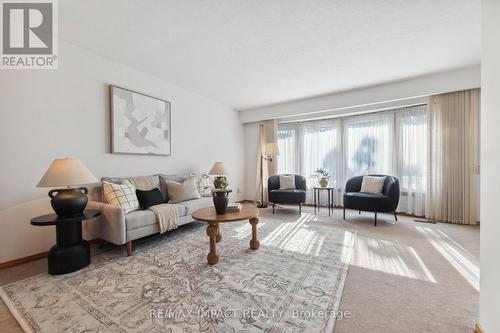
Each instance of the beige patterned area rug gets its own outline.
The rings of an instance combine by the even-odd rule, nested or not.
[[[194,223],[163,236],[148,240],[137,247],[133,257],[126,257],[121,248],[93,257],[91,265],[77,272],[61,276],[40,275],[5,286],[0,291],[2,298],[25,331],[30,332],[270,332],[333,332],[356,233],[316,221],[312,214],[304,214],[295,220],[287,222],[262,218],[257,233],[262,246],[257,250],[248,249],[252,226],[247,222],[228,223],[221,225],[223,240],[216,245],[221,260],[214,266],[207,265],[208,239],[204,224]]]

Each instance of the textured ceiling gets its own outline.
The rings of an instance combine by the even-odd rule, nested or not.
[[[151,0],[147,1],[127,0],[60,0],[60,34],[62,39],[103,56],[152,74],[160,78],[239,110],[311,96],[347,90],[480,63],[480,0],[380,0],[376,1],[346,0],[239,0]]]

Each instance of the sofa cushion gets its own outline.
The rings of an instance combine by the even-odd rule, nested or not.
[[[177,203],[182,202],[187,200],[198,199],[201,197],[197,189],[196,184],[196,180],[194,176],[189,176],[184,182],[180,183],[172,181],[166,180],[167,189],[169,198],[169,203]]]
[[[295,182],[295,175],[281,175],[280,173],[279,178],[279,189],[296,189]]]
[[[208,175],[204,174],[200,174],[202,175],[196,176],[196,182],[198,191],[202,197],[207,197],[211,198],[212,196],[212,192],[213,182],[212,178]]]
[[[189,176],[190,175],[181,176],[183,175],[170,175],[160,174],[159,177],[160,189],[162,193],[164,200],[164,202],[168,202],[169,200],[168,190],[166,182],[168,181],[172,181],[180,183],[184,182]]]
[[[148,209],[149,207],[163,203],[163,197],[159,189],[155,187],[153,189],[145,191],[137,189],[136,193],[141,209]]]
[[[115,177],[101,177],[101,184],[105,181],[109,183],[117,184],[119,185],[123,184],[124,181],[131,182],[127,179],[129,178]],[[101,186],[101,198],[102,202],[107,203],[109,203],[106,199],[104,195],[103,186]]]
[[[123,182],[128,181],[130,180],[128,178],[120,177],[103,177],[102,176],[101,181],[105,181],[109,183],[118,184],[123,184]]]
[[[187,211],[185,215],[189,215],[191,214],[196,210],[201,208],[212,207],[213,205],[213,198],[203,197],[199,199],[190,200],[181,202],[180,204],[185,206]]]
[[[160,188],[159,178],[158,175],[150,175],[148,176],[141,176],[131,177],[129,178],[132,183],[136,189],[142,190],[145,191],[150,190],[154,188]]]
[[[363,176],[360,192],[371,193],[381,193],[383,188],[386,177],[384,176]]]
[[[306,199],[306,191],[297,189],[276,189],[269,192],[269,201],[273,203],[286,203],[295,204],[304,203]]]
[[[369,211],[388,212],[393,211],[391,198],[380,193],[349,192],[344,194],[344,206],[352,209],[356,209],[365,211]]]
[[[122,208],[125,214],[135,210],[139,209],[139,203],[137,198],[136,191],[132,184],[128,181],[124,182],[121,184],[109,183],[103,180],[102,184],[103,188],[103,197],[107,203],[113,205],[118,206]]]
[[[156,224],[158,223],[156,216],[154,212],[150,210],[138,210],[133,212],[129,213],[125,216],[126,224],[126,229],[131,230],[135,229],[149,225]]]
[[[147,210],[139,210],[131,212],[125,215],[126,225],[126,230],[131,230],[158,223],[156,216],[154,212],[146,209]],[[174,205],[177,209],[179,217],[185,217],[187,212],[186,206],[182,205]]]

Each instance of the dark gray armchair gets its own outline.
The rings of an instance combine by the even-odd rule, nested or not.
[[[400,192],[399,182],[396,177],[383,175],[369,175],[372,176],[385,176],[386,178],[383,186],[382,193],[368,193],[360,192],[363,179],[363,176],[354,177],[347,181],[346,186],[345,193],[343,197],[343,208],[344,206],[343,217],[345,221],[346,208],[361,211],[375,212],[375,216],[374,225],[377,226],[377,212],[393,212],[396,222],[397,220],[396,210],[399,202]]]
[[[295,189],[280,189],[279,175],[275,175],[268,178],[268,196],[269,200],[273,205],[273,215],[275,211],[275,204],[299,204],[299,214],[301,214],[301,206],[306,200],[306,181],[305,177],[299,175],[295,175]]]

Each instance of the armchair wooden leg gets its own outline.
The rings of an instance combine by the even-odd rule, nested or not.
[[[395,220],[397,223],[398,220],[397,215],[395,210],[394,213]]]
[[[272,208],[272,212],[274,215],[275,211],[275,205],[273,202]]]
[[[126,244],[127,254],[127,256],[132,256],[133,252],[132,241],[128,241]]]
[[[375,212],[374,226],[377,226],[377,212]]]
[[[343,211],[343,218],[345,221],[346,217],[346,210],[344,206]]]
[[[299,204],[299,215],[301,215],[301,209],[302,207],[300,203]]]
[[[359,210],[358,214],[361,214],[361,210]]]

